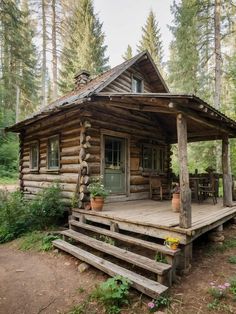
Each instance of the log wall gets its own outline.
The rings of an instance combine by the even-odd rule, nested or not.
[[[103,130],[119,132],[129,136],[130,140],[130,182],[129,199],[140,199],[149,197],[149,173],[143,171],[141,167],[142,144],[147,143],[157,144],[165,148],[165,167],[163,175],[165,178],[170,169],[170,146],[166,144],[165,134],[153,116],[145,113],[133,112],[129,110],[113,107],[108,105],[89,103],[81,111],[74,109],[65,113],[59,113],[51,117],[46,118],[26,128],[21,138],[20,165],[21,172],[20,176],[22,189],[27,196],[31,198],[45,187],[50,186],[53,182],[58,181],[61,185],[64,201],[69,204],[78,188],[78,179],[80,159],[81,121],[89,121],[90,125],[86,132],[86,136],[90,136],[89,147],[85,150],[89,157],[86,161],[88,163],[90,176],[97,176],[101,175],[101,155],[102,151],[101,142],[101,134]],[[49,171],[47,168],[47,142],[49,137],[55,135],[59,135],[60,141],[60,169],[57,171]],[[39,170],[36,172],[30,170],[30,143],[36,140],[39,141],[40,152],[39,165]]]
[[[24,134],[21,138],[21,151],[20,166],[21,172],[20,176],[21,182],[21,187],[27,197],[31,198],[45,187],[49,187],[55,181],[59,182],[62,189],[63,198],[65,203],[69,204],[74,195],[78,178],[79,165],[80,125],[80,113],[78,109],[65,112],[59,113],[51,117],[46,118],[29,126],[25,129]],[[51,171],[47,169],[47,142],[49,137],[55,135],[59,135],[60,141],[60,167],[59,171]],[[39,157],[39,171],[30,171],[30,143],[35,140],[39,141],[40,154]]]

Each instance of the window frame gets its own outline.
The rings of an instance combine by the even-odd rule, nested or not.
[[[148,144],[142,144],[142,151],[141,162],[143,170],[144,171],[162,173],[164,173],[165,153],[166,155],[165,147],[161,146],[160,146],[157,144],[150,144],[146,143]],[[148,168],[144,167],[144,152],[145,148],[151,149],[151,169],[150,167]],[[159,159],[159,168],[157,168],[157,163]],[[156,158],[154,156],[155,152],[156,149]],[[156,165],[153,164],[156,162],[156,164]],[[155,162],[155,158],[156,160]]]
[[[133,93],[143,93],[144,89],[144,83],[143,78],[137,75],[133,74],[132,75],[132,84],[131,88]],[[135,91],[134,88],[134,83],[135,79],[137,81],[138,79],[141,83],[141,91]]]
[[[60,161],[60,138],[59,134],[58,134],[48,137],[47,144],[47,171],[50,172],[58,172],[60,169],[61,164]],[[49,144],[51,140],[52,140],[55,139],[58,141],[58,166],[56,167],[52,167],[54,168],[49,167]]]
[[[37,140],[32,142],[31,142],[29,146],[30,150],[29,153],[30,171],[33,172],[38,172],[39,170],[39,160],[40,162],[39,155],[39,141]],[[34,169],[32,166],[32,160],[33,162],[32,155],[32,148],[35,144],[37,148],[37,165]]]

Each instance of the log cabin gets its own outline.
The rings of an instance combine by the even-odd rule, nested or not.
[[[75,76],[75,87],[73,91],[53,102],[32,116],[9,127],[8,131],[19,133],[20,147],[20,188],[28,198],[32,198],[44,187],[50,186],[55,181],[60,183],[65,203],[70,204],[72,199],[77,200],[72,213],[69,230],[64,232],[64,237],[70,237],[116,257],[132,261],[132,264],[157,274],[159,283],[146,281],[146,287],[138,275],[106,261],[97,259],[89,253],[74,247],[62,240],[56,240],[54,245],[112,275],[119,273],[132,279],[134,287],[153,297],[166,290],[164,284],[170,285],[175,275],[176,258],[179,254],[178,267],[185,270],[189,267],[192,256],[192,243],[196,238],[210,230],[221,230],[223,223],[235,217],[236,209],[232,200],[232,179],[229,158],[229,139],[236,136],[236,122],[226,116],[199,98],[193,95],[171,93],[148,52],[144,51],[131,59],[92,79],[87,71],[83,70]],[[187,155],[187,143],[191,142],[217,140],[222,140],[223,204],[192,204]],[[154,266],[147,258],[141,257],[121,249],[108,248],[109,244],[99,245],[95,240],[78,233],[78,229],[84,229],[155,251],[160,251],[167,256],[171,271],[163,265]],[[179,177],[181,206],[180,213],[172,213],[169,199],[169,184],[172,178],[171,161],[171,144],[177,144],[180,170]],[[87,187],[92,177],[103,176],[105,187],[111,191],[104,210],[100,213],[89,210],[89,195]],[[150,181],[152,177],[161,178],[163,189],[163,197],[166,201],[154,201],[150,199]],[[165,248],[161,243],[167,236],[179,237],[181,247],[180,253]],[[154,238],[156,243],[123,234],[124,231]],[[100,224],[100,227],[92,226],[91,223]]]

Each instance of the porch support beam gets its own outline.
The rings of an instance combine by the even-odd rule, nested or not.
[[[185,116],[181,113],[177,113],[177,126],[178,148],[178,154],[180,174],[180,221],[179,225],[183,228],[191,228],[191,215],[192,217],[191,208],[191,191],[189,185],[189,177],[187,159],[187,124]]]
[[[233,205],[232,196],[232,178],[230,161],[229,150],[229,140],[228,136],[224,136],[222,139],[222,162],[223,182],[223,205],[229,207]]]

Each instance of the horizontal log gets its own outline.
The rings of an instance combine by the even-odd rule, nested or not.
[[[23,180],[35,181],[40,182],[44,181],[47,182],[52,182],[71,183],[77,183],[78,178],[78,174],[66,174],[62,173],[64,174],[26,174],[23,176]]]
[[[149,178],[141,176],[132,176],[131,174],[130,183],[132,185],[140,185],[149,184]]]
[[[142,185],[131,185],[130,188],[130,193],[137,193],[144,192],[148,192],[150,188],[149,189],[149,184],[146,184]]]

